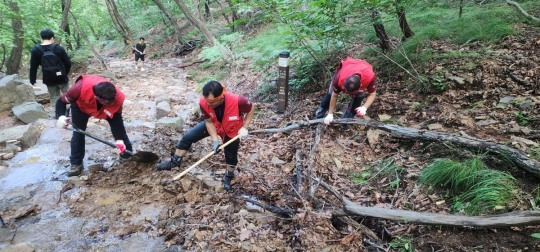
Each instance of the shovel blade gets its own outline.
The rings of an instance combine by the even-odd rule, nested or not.
[[[150,152],[142,151],[140,151],[136,153],[130,158],[134,161],[148,163],[155,162],[159,160],[159,156],[157,154]]]

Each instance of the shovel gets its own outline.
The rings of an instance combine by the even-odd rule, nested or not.
[[[207,159],[215,154],[215,152],[213,151],[209,153],[204,157],[188,168],[181,173],[174,177],[173,180],[177,180],[183,176],[187,173],[192,169]],[[220,150],[221,150],[236,140],[241,136],[238,135],[236,136],[225,143],[218,148]]]
[[[141,151],[134,153],[128,150],[125,150],[126,153],[132,155],[131,160],[138,162],[154,162],[158,160],[159,158],[160,157],[156,154],[151,152]],[[66,129],[83,134],[98,141],[108,145],[114,148],[116,148],[116,144],[113,143],[93,135],[83,130],[79,129],[72,125],[71,125]]]

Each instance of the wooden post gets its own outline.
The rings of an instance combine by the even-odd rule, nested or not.
[[[289,60],[290,52],[284,51],[279,54],[279,75],[277,93],[278,91],[278,113],[284,113],[286,109],[288,102],[288,93],[289,89],[288,85],[289,75]]]

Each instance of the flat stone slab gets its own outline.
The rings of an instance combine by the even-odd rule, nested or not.
[[[36,102],[25,102],[14,107],[13,106],[12,111],[17,118],[26,123],[31,123],[36,121],[39,119],[47,119],[48,115],[42,105]]]
[[[182,131],[184,121],[182,118],[178,117],[173,117],[175,118],[169,117],[163,117],[156,122],[156,127],[168,127],[176,129],[180,131]]]
[[[7,141],[12,140],[16,140],[21,142],[21,146],[24,150],[32,146],[36,143],[40,136],[40,132],[39,128],[31,124],[23,125],[10,128],[6,129],[0,131],[0,144],[4,144]]]

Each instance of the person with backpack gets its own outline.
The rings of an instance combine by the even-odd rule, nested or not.
[[[50,104],[54,107],[57,99],[68,90],[68,77],[71,67],[71,62],[65,50],[62,46],[55,44],[54,33],[51,29],[46,28],[41,31],[40,35],[42,39],[42,43],[34,47],[31,52],[30,65],[30,82],[33,86],[36,82],[36,76],[38,67],[41,65],[43,76],[43,82],[47,87],[50,98]]]

